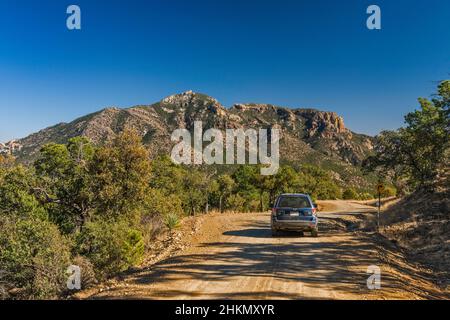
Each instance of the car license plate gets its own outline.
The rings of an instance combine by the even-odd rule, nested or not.
[[[291,211],[289,215],[292,216],[299,216],[299,212],[295,211]]]

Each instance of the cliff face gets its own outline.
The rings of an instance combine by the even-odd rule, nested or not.
[[[344,120],[334,112],[327,112],[310,109],[294,109],[265,104],[236,104],[229,108],[225,108],[215,99],[206,95],[189,91],[167,97],[155,104],[136,106],[128,109],[108,108],[75,120],[70,123],[63,123],[40,131],[18,141],[22,148],[15,153],[19,159],[33,159],[43,144],[50,142],[64,143],[71,137],[82,135],[87,137],[97,144],[105,143],[126,128],[134,128],[141,136],[153,155],[170,152],[173,144],[169,139],[173,130],[180,128],[192,129],[195,121],[202,121],[204,129],[211,128],[225,129],[230,128],[279,128],[281,133],[280,150],[281,160],[295,163],[310,162],[319,164],[328,163],[344,168],[358,166],[371,150],[373,141],[371,137],[354,133],[345,127]]]
[[[297,114],[305,119],[305,125],[309,137],[319,136],[323,138],[331,137],[335,134],[347,134],[351,136],[351,132],[345,127],[343,118],[339,116],[334,112],[323,112],[315,110],[309,109],[304,110],[298,110]]]
[[[312,109],[294,109],[281,107],[265,104],[236,104],[229,111],[232,117],[245,125],[263,126],[268,126],[280,128],[282,132],[282,137],[281,144],[285,151],[283,155],[286,159],[293,160],[302,159],[301,153],[305,154],[314,153],[319,160],[324,155],[328,157],[332,157],[353,165],[359,165],[366,156],[371,152],[373,145],[373,138],[368,136],[354,133],[345,127],[343,118],[338,115],[334,112],[329,112]],[[296,153],[298,148],[302,148],[300,154]]]

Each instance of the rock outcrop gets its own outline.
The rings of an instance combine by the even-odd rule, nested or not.
[[[22,145],[18,142],[16,140],[12,140],[5,143],[0,143],[0,154],[7,154],[9,155],[17,153],[21,151],[22,149]]]
[[[297,110],[295,113],[302,117],[306,120],[305,124],[307,128],[308,137],[312,137],[318,135],[322,137],[329,137],[335,134],[351,134],[349,130],[346,129],[343,118],[339,116],[334,112],[324,112],[312,109],[306,109],[302,110]]]

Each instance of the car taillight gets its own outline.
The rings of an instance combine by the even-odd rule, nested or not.
[[[272,208],[272,215],[276,215],[277,210],[274,208]]]
[[[317,209],[315,208],[313,208],[312,211],[313,214],[316,214]]]

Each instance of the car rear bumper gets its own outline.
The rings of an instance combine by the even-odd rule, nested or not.
[[[282,220],[277,220],[273,219],[272,222],[272,229],[279,230],[303,231],[307,231],[317,229],[317,222],[305,221]]]

